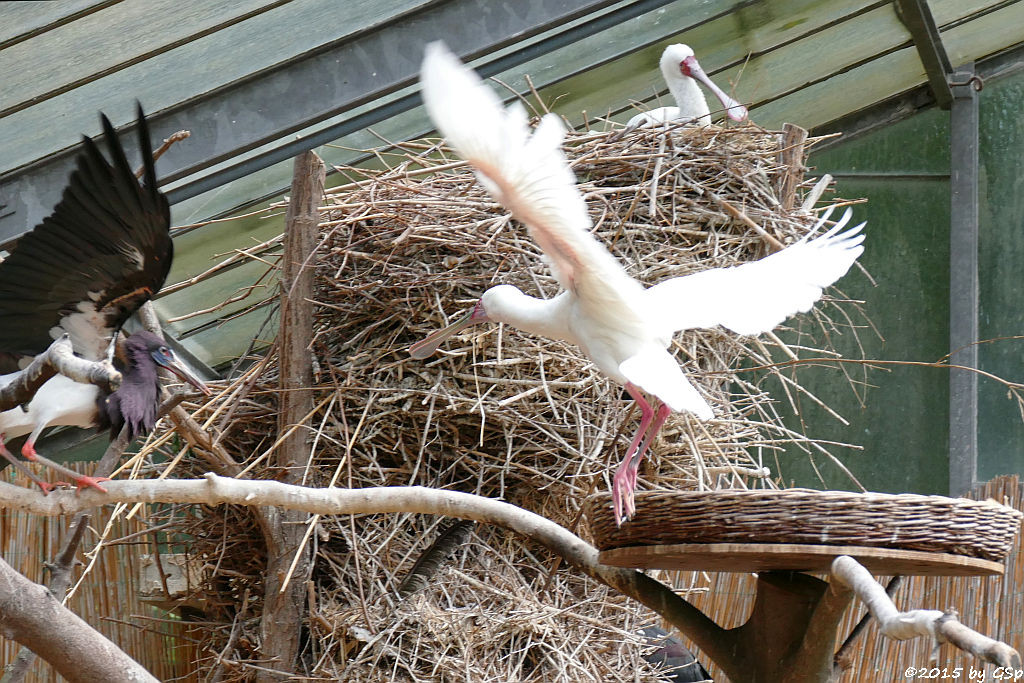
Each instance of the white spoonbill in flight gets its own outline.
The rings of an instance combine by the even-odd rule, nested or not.
[[[624,387],[641,409],[641,422],[614,476],[612,493],[617,522],[635,513],[634,496],[639,463],[670,412],[688,411],[705,420],[714,417],[711,407],[688,380],[668,349],[675,331],[721,325],[737,333],[751,335],[770,330],[793,313],[809,310],[825,288],[844,275],[862,251],[862,224],[840,233],[850,218],[849,209],[833,228],[814,240],[806,238],[763,259],[734,267],[712,269],[666,280],[647,288],[628,275],[614,256],[590,234],[592,224],[561,146],[565,130],[556,114],[545,115],[531,135],[524,108],[517,101],[504,110],[499,98],[438,41],[428,45],[420,76],[427,113],[454,149],[475,167],[481,184],[525,226],[549,259],[562,291],[549,301],[529,296],[509,284],[489,288],[467,315],[410,347],[411,356],[420,360],[433,354],[442,342],[473,323],[504,322],[526,332],[574,343],[606,374]],[[821,228],[828,216],[827,212],[814,228]],[[644,393],[654,396],[654,408]]]
[[[640,127],[660,124],[669,122],[689,120],[699,125],[707,125],[711,123],[710,110],[706,100],[697,82],[699,80],[707,86],[721,102],[729,118],[740,122],[747,117],[747,108],[728,95],[715,84],[702,69],[694,56],[694,51],[686,44],[674,44],[666,47],[660,59],[660,69],[671,94],[675,100],[676,106],[662,107],[638,114],[631,118],[625,127],[627,131]]]

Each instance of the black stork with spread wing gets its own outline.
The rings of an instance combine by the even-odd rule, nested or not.
[[[162,287],[170,268],[173,253],[168,200],[158,191],[147,123],[139,105],[137,126],[144,173],[140,184],[107,117],[100,116],[111,159],[109,163],[93,140],[83,136],[84,146],[59,203],[48,217],[21,238],[10,256],[0,263],[0,351],[4,356],[27,357],[42,353],[60,334],[68,333],[76,354],[94,362],[113,355],[115,340],[125,321]],[[27,405],[0,413],[0,454],[47,491],[53,486],[37,478],[5,448],[3,440],[29,433],[21,452],[27,459],[45,464],[74,479],[79,488],[90,486],[101,489],[100,478],[82,476],[35,453],[35,442],[46,426],[109,427],[114,436],[127,424],[131,438],[147,432],[155,425],[160,399],[158,368],[162,366],[209,395],[209,389],[180,362],[162,340],[148,332],[138,332],[125,339],[119,364],[123,379],[119,388],[112,393],[57,375],[45,383]],[[11,381],[18,373],[0,375],[0,387]]]

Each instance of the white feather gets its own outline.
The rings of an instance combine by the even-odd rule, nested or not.
[[[849,219],[849,211],[835,228],[816,240],[805,240],[760,261],[728,269],[717,269],[666,281],[647,290],[626,274],[616,259],[590,234],[591,222],[561,146],[565,128],[557,117],[547,114],[531,134],[524,109],[517,102],[506,109],[492,91],[440,43],[428,45],[421,73],[424,100],[431,118],[452,147],[475,168],[484,187],[526,225],[551,263],[554,273],[566,291],[548,302],[528,296],[511,286],[491,287],[480,300],[481,317],[470,316],[434,335],[414,349],[417,358],[430,353],[447,336],[481,319],[504,322],[523,330],[576,343],[599,368],[617,382],[634,385],[659,398],[673,410],[689,410],[706,420],[713,415],[710,407],[689,382],[667,349],[675,330],[721,324],[744,335],[769,330],[794,312],[806,310],[821,296],[822,289],[843,275],[861,252],[859,227],[837,235]],[[692,73],[703,74],[693,62],[689,67]]]
[[[552,114],[545,115],[531,136],[524,109],[517,102],[505,110],[497,96],[439,42],[427,46],[421,73],[424,101],[432,120],[451,146],[476,168],[485,188],[519,220],[524,223],[551,263],[554,274],[563,287],[575,293],[586,313],[639,331],[647,324],[642,312],[635,310],[643,288],[627,275],[615,258],[590,233],[592,225],[561,146],[565,130],[559,118]]]
[[[99,388],[91,384],[78,383],[62,375],[56,375],[45,383],[35,394],[24,411],[20,406],[0,413],[0,432],[5,440],[33,432],[33,441],[46,426],[65,425],[87,428],[93,426],[97,410],[97,400],[99,393]],[[20,372],[0,376],[0,386],[5,386],[18,377]]]
[[[804,239],[765,258],[735,267],[712,269],[664,281],[647,289],[646,294],[649,304],[663,313],[659,319],[667,332],[720,325],[740,334],[752,335],[771,330],[791,315],[809,310],[821,296],[823,290],[844,275],[863,250],[863,223],[842,233],[837,232],[850,220],[851,213],[848,208],[844,215],[830,231],[815,239]],[[831,212],[826,212],[814,229],[822,226]]]
[[[687,411],[694,413],[701,419],[708,420],[714,416],[710,406],[691,384],[674,358],[665,349],[652,347],[623,361],[619,366],[620,371],[629,381],[656,396],[676,412]]]

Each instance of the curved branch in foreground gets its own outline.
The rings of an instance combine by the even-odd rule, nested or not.
[[[999,666],[1017,670],[1021,669],[1021,658],[1017,651],[1006,644],[992,639],[969,628],[958,621],[954,613],[946,613],[935,610],[913,610],[900,613],[884,589],[860,563],[848,556],[839,556],[833,562],[831,568],[832,579],[850,588],[865,605],[879,623],[881,634],[900,641],[922,636],[927,636],[938,642],[949,642],[958,648]]]
[[[64,545],[49,566],[50,570],[48,590],[62,605],[70,585],[78,549],[91,518],[91,511],[83,510],[76,514],[68,528]],[[103,477],[109,476],[115,469],[129,443],[129,426],[125,425],[117,437],[111,442],[94,470],[94,476]],[[13,662],[7,667],[7,671],[0,683],[21,683],[26,677],[34,663],[36,654],[27,645],[22,645]]]
[[[70,340],[66,334],[51,344],[46,351],[39,355],[9,383],[0,388],[0,411],[6,411],[29,401],[44,383],[59,373],[77,382],[95,384],[107,391],[113,391],[120,385],[121,374],[107,361],[89,361],[74,355]]]
[[[156,679],[132,659],[60,602],[50,591],[24,577],[0,558],[0,631],[6,636],[12,636],[21,643],[28,646],[68,680],[87,683],[108,683],[112,681],[150,681],[156,683]]]
[[[107,494],[97,490],[52,492],[48,496],[0,482],[0,507],[49,516],[72,514],[80,510],[116,502],[227,504],[250,506],[273,506],[323,515],[395,513],[399,512],[442,515],[498,525],[520,533],[540,543],[590,576],[649,607],[675,626],[715,661],[727,662],[731,660],[735,637],[665,585],[637,571],[601,565],[595,548],[554,522],[508,503],[460,492],[417,487],[386,487],[355,489],[316,489],[261,480],[241,480],[223,477],[210,473],[204,479],[115,481],[105,482]]]

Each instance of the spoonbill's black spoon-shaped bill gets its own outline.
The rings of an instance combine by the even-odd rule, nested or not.
[[[524,109],[518,102],[504,110],[498,97],[440,43],[429,44],[420,74],[425,105],[434,123],[455,150],[476,168],[477,176],[491,194],[525,225],[551,262],[553,273],[564,289],[550,301],[532,297],[507,284],[488,289],[468,315],[410,347],[413,358],[428,358],[444,340],[470,325],[482,322],[504,322],[527,332],[574,343],[608,376],[622,384],[641,409],[641,422],[614,477],[613,499],[618,522],[635,512],[633,497],[640,460],[671,411],[688,411],[703,419],[713,418],[713,410],[686,377],[667,348],[675,331],[721,325],[740,334],[756,334],[770,330],[794,313],[809,310],[825,288],[846,273],[863,249],[862,224],[841,233],[851,216],[850,210],[829,230],[814,240],[808,237],[766,258],[731,268],[712,269],[683,277],[672,278],[647,288],[626,274],[620,263],[590,233],[592,225],[560,145],[565,131],[557,115],[546,114],[531,135]],[[810,234],[826,225],[828,211]],[[652,408],[643,391],[659,399]]]
[[[697,81],[702,82],[718,98],[726,112],[727,116],[735,121],[743,121],[747,116],[747,109],[717,86],[703,70],[694,55],[694,51],[686,44],[673,44],[665,48],[659,63],[660,69],[671,94],[676,102],[676,106],[662,107],[638,114],[631,118],[626,126],[626,130],[675,121],[691,121],[699,125],[711,124],[710,109]]]
[[[0,263],[0,353],[8,360],[42,353],[57,336],[67,332],[77,355],[99,361],[112,350],[113,341],[127,319],[163,286],[173,257],[168,200],[158,191],[147,122],[139,106],[137,129],[144,174],[140,184],[107,117],[100,117],[111,160],[107,160],[93,140],[86,137],[62,197],[51,214],[21,239],[9,257]],[[165,367],[205,393],[209,391],[154,334],[139,332],[128,338],[124,345],[123,382],[118,390],[106,396],[95,385],[78,383],[59,375],[45,383],[25,408],[20,407],[0,413],[0,453],[46,490],[52,487],[36,477],[5,448],[3,440],[29,433],[21,453],[30,460],[38,460],[75,480],[79,487],[99,487],[97,478],[85,477],[35,454],[35,442],[45,427],[58,425],[111,427],[115,432],[128,423],[132,438],[153,428],[159,403],[158,367]],[[0,384],[7,384],[16,374],[0,375]]]

